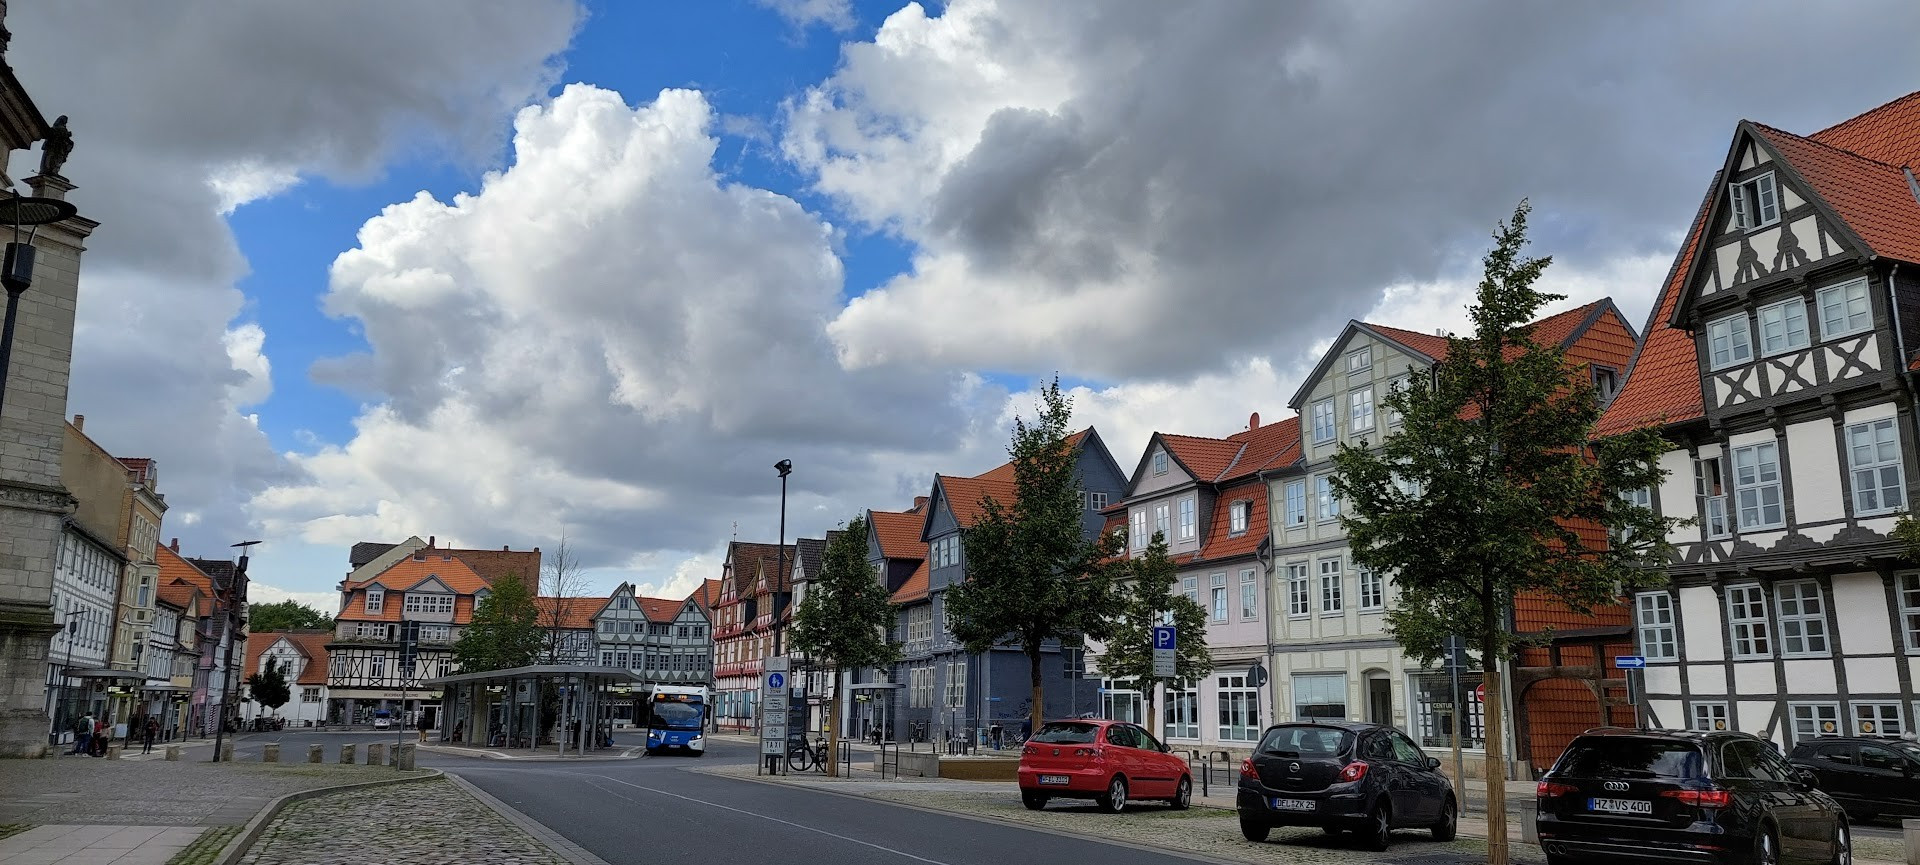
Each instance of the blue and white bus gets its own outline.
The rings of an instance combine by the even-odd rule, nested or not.
[[[651,756],[670,748],[686,751],[694,756],[703,756],[706,746],[704,731],[709,693],[706,687],[655,684],[645,686],[639,695],[640,721],[647,731],[647,753]]]

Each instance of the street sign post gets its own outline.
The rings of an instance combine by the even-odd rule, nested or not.
[[[765,758],[766,768],[770,773],[778,771],[779,761],[788,751],[788,711],[790,690],[790,662],[786,656],[768,657],[764,664],[760,710],[760,723],[761,753]]]
[[[1464,771],[1461,736],[1464,717],[1460,678],[1467,665],[1466,647],[1464,638],[1458,635],[1450,635],[1446,641],[1445,667],[1450,674],[1451,681],[1450,700],[1452,706],[1450,719],[1452,760],[1454,767],[1453,785],[1457,801],[1466,801],[1464,782]]]
[[[1170,625],[1154,626],[1152,630],[1153,648],[1153,675],[1157,678],[1173,678],[1176,673],[1176,659],[1177,629]]]
[[[1640,690],[1636,672],[1646,668],[1646,658],[1642,656],[1617,656],[1614,662],[1615,667],[1624,671],[1625,675],[1629,702],[1633,710],[1636,728],[1640,727]]]

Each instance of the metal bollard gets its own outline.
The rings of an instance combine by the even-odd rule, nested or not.
[[[403,770],[411,770],[415,768],[415,744],[409,743],[397,747],[395,755],[397,768]]]
[[[350,765],[356,763],[356,745],[352,744],[343,744],[340,751],[339,760],[340,764]]]
[[[1527,798],[1520,801],[1521,811],[1520,819],[1522,826],[1522,835],[1524,844],[1538,845],[1539,841],[1537,817],[1538,803],[1537,799]]]
[[[165,760],[173,762],[179,761],[182,755],[182,747],[178,745],[168,745],[165,749]]]
[[[369,743],[366,749],[366,766],[380,766],[386,762],[386,743]]]
[[[234,747],[231,742],[225,742],[220,746],[219,757],[219,762],[231,762],[233,759],[233,751]]]
[[[308,762],[314,764],[321,763],[323,760],[324,746],[319,744],[310,744],[308,747]]]
[[[1901,824],[1904,843],[1904,861],[1910,865],[1920,865],[1920,820],[1908,818],[1902,820]]]
[[[280,745],[276,743],[263,744],[262,759],[262,763],[280,763]]]

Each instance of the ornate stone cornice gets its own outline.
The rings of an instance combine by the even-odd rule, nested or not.
[[[63,516],[72,512],[77,508],[77,500],[65,488],[12,480],[0,480],[0,506],[13,509],[39,511]]]

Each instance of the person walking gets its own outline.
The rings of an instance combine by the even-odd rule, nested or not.
[[[91,754],[90,747],[94,721],[90,713],[86,713],[74,724],[74,731],[75,737],[73,750],[68,754]]]
[[[143,754],[151,754],[157,736],[160,730],[158,718],[149,716],[144,726],[143,747]]]
[[[99,757],[104,755],[107,749],[109,730],[103,718],[95,718],[94,722],[91,756]]]

